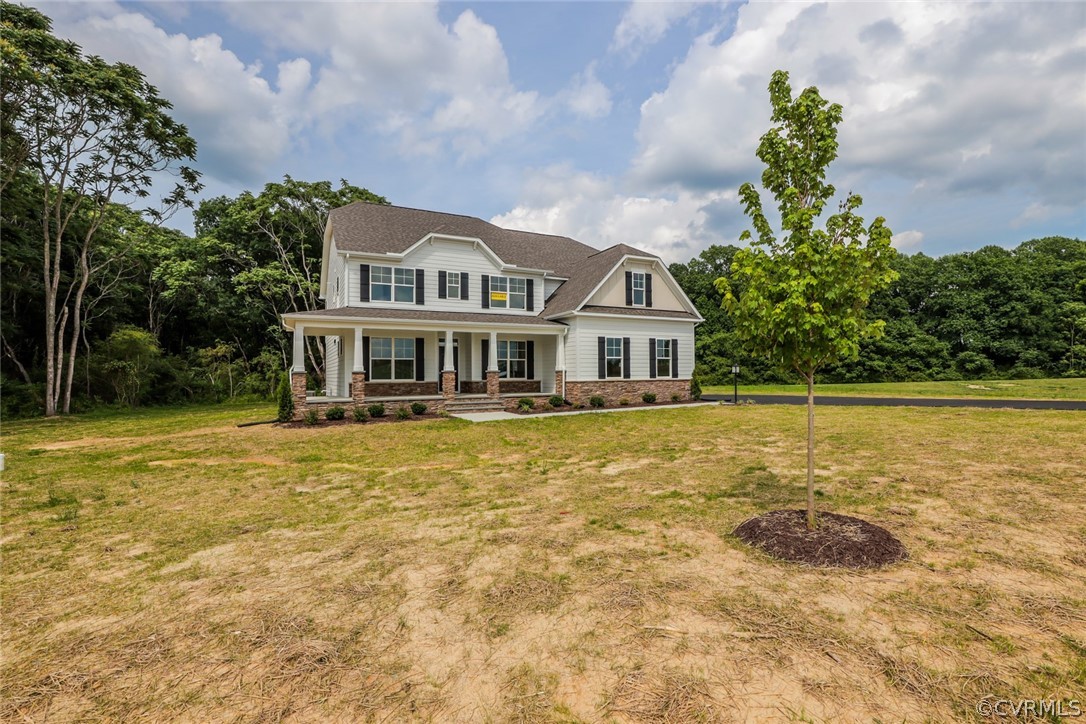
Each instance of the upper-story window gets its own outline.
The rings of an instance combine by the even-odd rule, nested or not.
[[[371,266],[370,271],[370,300],[375,301],[390,301],[414,303],[415,299],[415,270],[411,268],[405,268],[382,266]]]
[[[446,272],[446,297],[450,299],[461,299],[461,284],[460,286],[461,277],[459,272]]]
[[[490,308],[526,309],[527,289],[526,279],[519,278],[492,276],[490,280]]]
[[[633,272],[631,277],[632,291],[632,304],[635,306],[645,306],[646,302],[646,274],[643,272]]]

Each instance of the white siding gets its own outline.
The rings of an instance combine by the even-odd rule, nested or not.
[[[350,260],[346,265],[345,304],[349,306],[400,309],[414,309],[434,311],[481,312],[534,316],[542,309],[545,290],[542,275],[514,273],[503,273],[482,250],[473,248],[471,243],[436,240],[419,247],[400,262]],[[385,302],[360,302],[360,267],[362,263],[395,267],[420,268],[425,270],[424,294],[425,304]],[[534,311],[483,308],[481,297],[481,278],[483,274],[534,278]],[[467,272],[469,276],[469,299],[438,299],[438,280],[440,271],[451,273]]]
[[[628,260],[624,266],[620,265],[603,283],[587,303],[591,305],[622,307],[626,307],[625,284],[625,271],[649,273],[653,275],[653,309],[685,311],[686,308],[672,289],[668,279],[659,266],[655,269],[648,263]]]
[[[326,336],[324,340],[325,344],[325,394],[329,396],[340,396],[340,360],[341,352],[340,338],[336,336]]]
[[[660,321],[634,317],[599,317],[580,316],[567,319],[571,326],[567,348],[567,368],[570,381],[598,380],[598,337],[631,337],[631,380],[649,380],[649,338],[678,339],[678,378],[687,380],[692,374],[694,362],[694,323],[681,321]]]

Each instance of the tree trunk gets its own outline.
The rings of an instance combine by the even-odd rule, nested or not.
[[[814,454],[815,450],[814,433],[814,388],[813,373],[809,373],[806,377],[807,385],[807,519],[808,530],[814,530],[816,526],[816,520],[814,504]]]

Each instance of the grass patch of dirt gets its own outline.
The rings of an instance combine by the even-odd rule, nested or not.
[[[460,420],[424,420],[412,425],[343,425],[312,429],[237,425],[275,414],[268,405],[157,410],[5,424],[2,480],[0,720],[700,722],[705,721],[970,721],[980,698],[1069,699],[1086,690],[1086,438],[1077,412],[898,408],[827,408],[818,413],[818,509],[878,522],[909,549],[909,559],[882,570],[817,569],[755,555],[730,532],[750,518],[803,503],[806,411],[785,406],[709,406],[470,425]]]

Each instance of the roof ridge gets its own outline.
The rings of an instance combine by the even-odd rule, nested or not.
[[[438,211],[394,204],[383,204],[375,202],[363,200],[357,200],[343,206],[337,207],[332,211],[347,208],[356,204],[366,204],[383,208],[392,208],[436,215],[449,216],[454,216],[484,223],[499,229],[503,228],[493,224],[479,217],[454,212]]]

